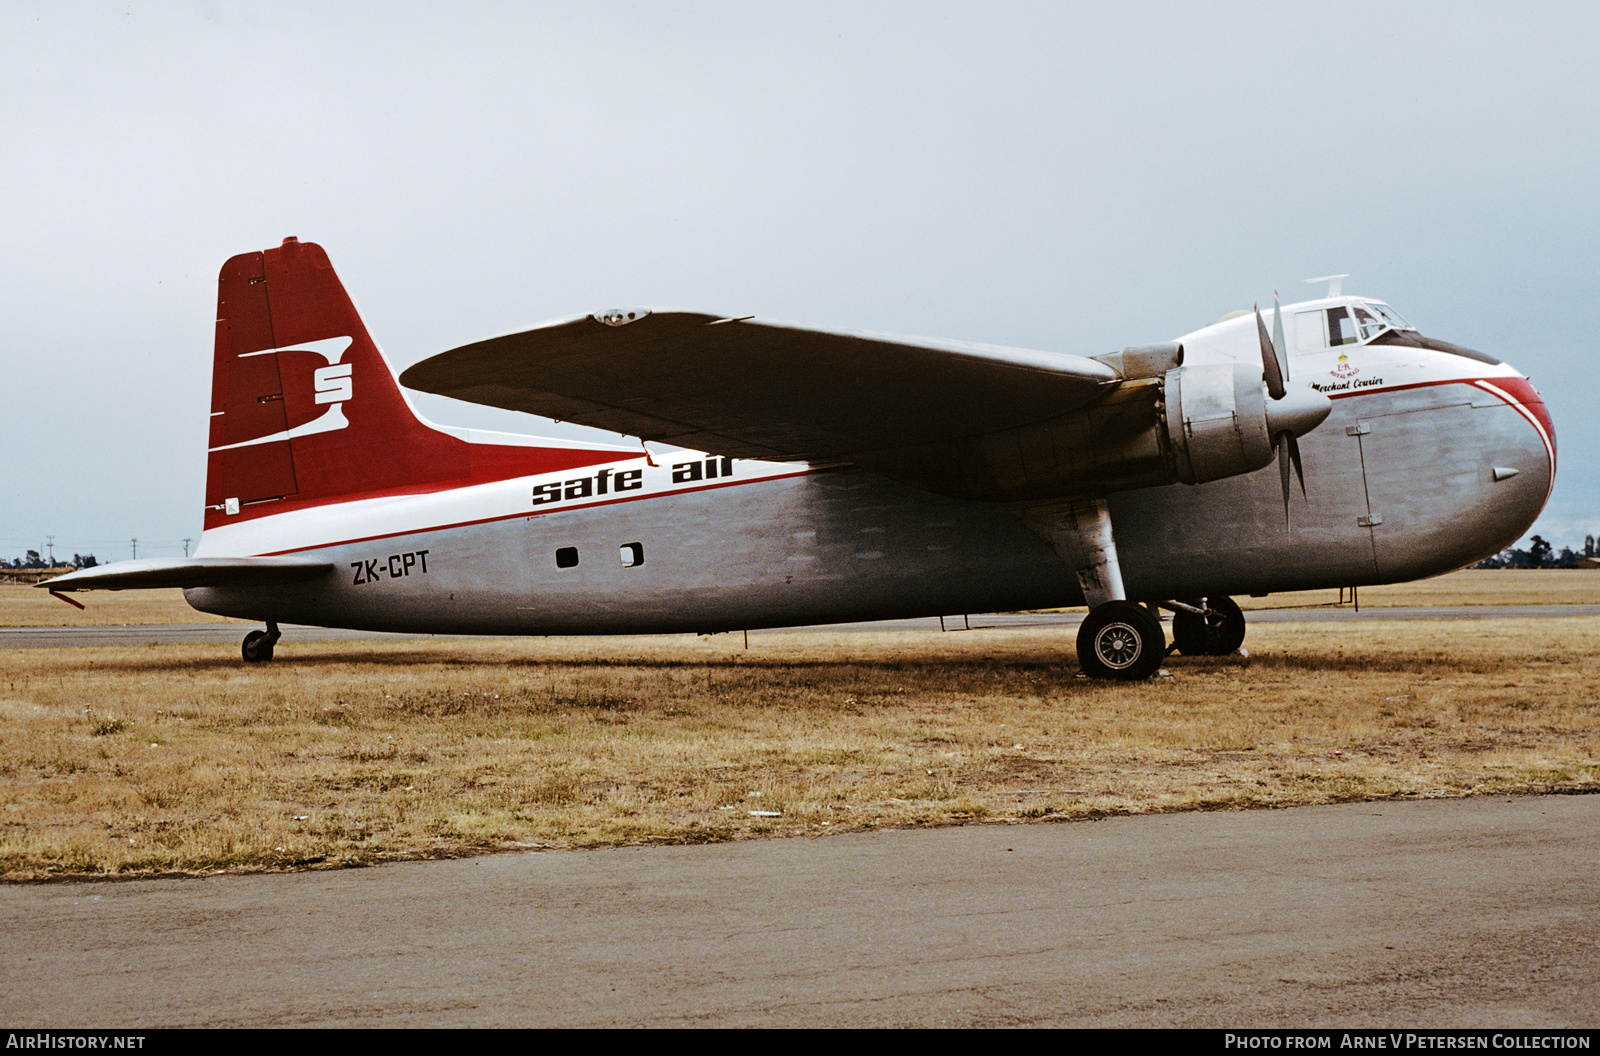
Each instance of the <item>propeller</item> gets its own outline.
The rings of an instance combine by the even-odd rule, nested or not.
[[[1267,425],[1279,466],[1286,521],[1289,515],[1291,463],[1304,498],[1308,499],[1297,438],[1321,423],[1331,411],[1331,403],[1326,396],[1308,389],[1289,392],[1287,364],[1280,352],[1285,347],[1279,299],[1275,291],[1272,334],[1270,338],[1257,304],[1254,308],[1263,362],[1263,379],[1271,400],[1266,409]]]

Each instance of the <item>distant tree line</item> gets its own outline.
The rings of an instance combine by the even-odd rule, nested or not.
[[[1508,549],[1473,566],[1475,568],[1553,568],[1576,567],[1584,562],[1586,558],[1600,557],[1595,538],[1593,534],[1586,536],[1581,552],[1565,546],[1558,552],[1540,535],[1532,535],[1528,549]]]
[[[0,557],[0,569],[21,570],[37,570],[53,567],[42,558],[38,551],[28,550],[23,558],[15,558],[8,561]],[[94,567],[99,563],[93,554],[82,555],[74,554],[71,563],[72,567],[78,569]]]

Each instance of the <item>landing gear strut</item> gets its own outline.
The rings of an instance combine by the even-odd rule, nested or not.
[[[1106,500],[1093,498],[1017,509],[1025,524],[1056,550],[1074,572],[1091,611],[1078,630],[1077,654],[1084,672],[1088,677],[1128,681],[1146,680],[1156,674],[1166,653],[1165,636],[1158,616],[1126,598]]]
[[[248,663],[266,662],[272,660],[274,646],[281,636],[278,626],[275,622],[268,622],[266,631],[252,631],[244,639],[242,645],[242,656],[244,661]]]

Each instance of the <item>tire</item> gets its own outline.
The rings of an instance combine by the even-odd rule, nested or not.
[[[273,658],[273,647],[275,643],[266,631],[257,630],[249,633],[244,639],[242,645],[242,657],[245,662],[250,663],[267,662]]]
[[[1159,619],[1137,603],[1113,600],[1091,611],[1080,626],[1077,639],[1077,652],[1083,672],[1093,678],[1127,681],[1141,681],[1152,677],[1159,669],[1165,655],[1165,639]]]
[[[1204,616],[1179,610],[1173,616],[1173,639],[1179,651],[1188,656],[1229,656],[1239,649],[1245,637],[1246,627],[1245,617],[1237,604],[1230,597],[1220,596],[1207,600],[1207,612]]]

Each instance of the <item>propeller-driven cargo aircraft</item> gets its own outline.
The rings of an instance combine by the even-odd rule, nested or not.
[[[1232,316],[1173,341],[1094,356],[845,331],[674,309],[616,308],[449,350],[410,367],[398,380],[410,388],[640,437],[640,447],[600,446],[436,426],[416,416],[319,245],[295,241],[229,259],[220,273],[203,538],[194,559],[120,561],[46,582],[52,592],[178,586],[197,610],[265,622],[242,643],[245,661],[271,660],[282,623],[409,632],[539,635],[692,632],[1087,605],[1076,649],[1091,676],[1135,681],[1153,675],[1169,650],[1156,608],[1171,610],[1174,647],[1186,654],[1231,654],[1246,627],[1232,595],[1405,581],[1449,571],[1495,553],[1525,533],[1547,500],[1557,463],[1554,429],[1544,404],[1525,376],[1491,356],[1422,336],[1384,302],[1341,294],[1338,277],[1321,300]],[[679,448],[653,458],[643,440]]]

